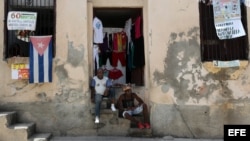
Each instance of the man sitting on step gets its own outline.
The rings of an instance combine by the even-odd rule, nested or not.
[[[117,108],[118,106],[120,116],[122,116],[127,119],[131,121],[136,123],[139,129],[148,128],[150,128],[149,119],[148,107],[147,106],[140,97],[136,94],[132,92],[131,87],[128,83],[123,89],[124,93],[119,96],[117,103]],[[138,121],[133,115],[141,114],[141,113],[143,114],[144,122]],[[136,106],[135,104],[136,100],[138,104]]]
[[[112,82],[108,77],[104,76],[104,70],[101,68],[100,67],[97,71],[97,75],[92,78],[91,85],[91,101],[94,102],[95,102],[95,123],[99,123],[100,115],[101,101],[102,103],[103,96],[109,96],[111,99],[111,109],[112,111],[116,111],[115,104],[114,106],[115,100],[115,94],[113,90],[112,92],[111,85],[112,87]]]

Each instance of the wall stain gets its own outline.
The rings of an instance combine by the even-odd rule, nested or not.
[[[58,91],[57,91],[55,100],[59,102],[68,102],[70,103],[81,100],[81,99],[84,95],[84,89],[83,91],[84,81],[80,79],[71,78],[69,74],[73,72],[70,71],[74,71],[74,69],[82,68],[83,71],[82,74],[87,74],[85,73],[87,69],[88,68],[84,67],[86,64],[84,61],[84,46],[82,45],[75,47],[72,41],[68,41],[68,52],[67,56],[66,61],[62,61],[62,60],[57,58],[55,62],[56,66],[55,69],[55,73],[57,76],[59,81],[58,84]]]
[[[190,98],[195,99],[194,102],[199,103],[200,98],[208,98],[208,96],[212,94],[215,90],[222,89],[221,92],[223,97],[232,98],[232,92],[227,85],[222,85],[222,82],[217,79],[221,77],[220,73],[216,74],[217,75],[207,72],[206,74],[202,73],[202,63],[200,57],[199,32],[199,27],[193,27],[186,32],[174,33],[170,33],[170,38],[167,45],[167,52],[165,57],[164,62],[165,63],[163,72],[156,70],[154,73],[154,80],[157,84],[162,86],[162,92],[165,93],[171,88],[174,89],[174,95],[178,104],[183,104],[189,101]]]
[[[57,87],[55,100],[60,102],[64,101],[69,102],[73,102],[81,100],[81,97],[83,97],[87,95],[88,90],[83,91],[83,86],[86,85],[82,79],[79,79],[71,78],[69,74],[71,73],[72,75],[72,70],[77,69],[82,68],[83,72],[80,73],[85,74],[86,74],[88,68],[83,66],[86,66],[86,61],[84,61],[84,55],[85,51],[83,45],[75,46],[74,45],[72,41],[68,41],[68,52],[67,56],[65,60],[58,58],[53,58],[54,64],[55,64],[55,68],[53,74],[55,74],[58,79],[58,87]],[[6,97],[10,97],[18,95],[19,93],[23,93],[28,92],[37,88],[43,87],[43,86],[47,84],[42,83],[30,85],[28,80],[16,81],[16,80],[9,83],[8,86],[11,87],[12,91],[10,94],[4,96]],[[40,101],[45,102],[49,102],[51,101],[47,98],[49,94],[43,91],[36,91],[36,96]]]
[[[37,93],[36,95],[39,100],[43,102],[48,102],[49,100],[46,93],[44,92],[39,92],[41,93]]]
[[[14,81],[8,84],[7,85],[12,89],[14,89],[14,91],[10,93],[7,93],[3,96],[7,97],[11,97],[17,95],[19,91],[21,91],[26,88],[29,84],[28,80],[16,81],[15,79]]]
[[[84,49],[83,45],[79,45],[81,46],[77,48],[73,46],[73,42],[68,42],[68,49],[67,62],[69,63],[74,67],[76,67],[84,64],[82,64],[84,57]]]

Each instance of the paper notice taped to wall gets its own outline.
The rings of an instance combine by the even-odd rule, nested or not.
[[[229,39],[245,36],[246,34],[241,21],[241,17],[240,0],[213,0],[213,4],[214,20],[215,27],[218,38],[222,40],[223,39]]]
[[[16,64],[11,64],[12,75],[12,79],[29,79],[29,64],[19,63],[14,63]]]
[[[233,67],[239,67],[240,65],[240,61],[238,60],[226,61],[214,60],[213,62],[213,66],[216,67],[224,68]]]
[[[226,20],[228,21],[217,23],[215,23],[216,32],[219,39],[230,39],[239,37],[243,36],[247,35],[246,34],[241,21],[239,20]]]
[[[37,14],[36,12],[32,12],[16,11],[10,11],[9,13],[8,11],[7,24],[7,29],[10,30],[28,30],[35,31],[36,27]]]

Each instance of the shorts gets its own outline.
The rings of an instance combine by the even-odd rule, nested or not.
[[[122,115],[124,118],[126,113],[128,113],[130,116],[140,114],[143,110],[143,105],[141,105],[139,106],[133,110],[131,110],[123,111]]]

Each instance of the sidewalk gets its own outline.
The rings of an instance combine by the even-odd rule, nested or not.
[[[49,140],[52,141],[117,141],[115,140],[120,141],[223,141],[223,139],[198,139],[180,138],[174,138],[170,136],[168,136],[161,138],[145,138],[133,137],[115,136],[82,136],[78,137],[54,137]]]

